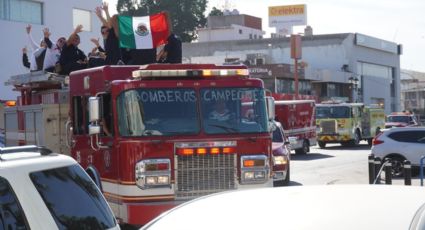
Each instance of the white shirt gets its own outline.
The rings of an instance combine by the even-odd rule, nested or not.
[[[43,64],[43,70],[52,67],[54,67],[57,62],[58,62],[60,57],[61,51],[57,45],[55,44],[57,43],[52,43],[52,44],[51,48],[47,48]]]
[[[35,43],[30,33],[29,35],[28,33],[28,37],[29,43],[31,46],[31,50],[32,50],[31,54],[29,58],[30,60],[30,69],[31,71],[35,71],[37,70],[37,66],[36,57],[37,57],[43,52],[45,48],[40,47],[37,43]]]

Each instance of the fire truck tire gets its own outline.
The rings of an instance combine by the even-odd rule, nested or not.
[[[373,145],[372,144],[372,140],[374,139],[370,138],[367,140],[369,146]]]
[[[326,143],[321,141],[318,141],[318,143],[319,147],[323,149],[324,148],[326,147]]]
[[[358,146],[360,142],[361,138],[360,133],[357,129],[354,135],[354,139],[352,140],[351,141],[351,145],[354,146]]]
[[[301,148],[295,150],[295,153],[299,155],[303,155],[308,153],[310,151],[309,144],[307,140],[304,140]]]

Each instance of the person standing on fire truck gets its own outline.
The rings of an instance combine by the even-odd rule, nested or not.
[[[82,31],[83,25],[78,25],[68,39],[62,50],[61,55],[59,61],[61,68],[60,74],[69,75],[70,72],[83,69],[87,67],[87,57],[82,50],[79,49],[78,46],[80,43],[80,38],[78,34]]]
[[[106,54],[105,65],[115,65],[122,61],[121,55],[121,51],[119,45],[119,40],[117,34],[119,34],[117,25],[116,21],[116,17],[111,18],[109,12],[108,3],[104,2],[101,7],[96,7],[96,14],[99,19],[102,23],[101,32],[104,42],[104,49],[100,47],[99,43],[96,44],[100,52],[105,52]],[[106,19],[102,16],[102,9],[105,13]]]

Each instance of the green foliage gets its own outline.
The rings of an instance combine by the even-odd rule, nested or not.
[[[215,8],[217,7],[213,7],[210,13],[209,12],[209,16],[223,16],[223,11],[220,11],[222,10]]]
[[[138,16],[145,16],[154,14],[163,11],[167,11],[169,14],[173,32],[180,37],[183,42],[189,42],[196,39],[197,35],[194,29],[204,27],[206,23],[206,19],[204,15],[206,10],[207,0],[142,0],[138,1],[126,0],[118,0],[117,5],[117,10],[121,15]]]

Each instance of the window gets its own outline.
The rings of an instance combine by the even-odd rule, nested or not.
[[[162,135],[166,136],[177,135],[191,135],[200,132],[200,127],[197,106],[197,95],[195,90],[190,88],[172,88],[150,89],[141,88],[125,91],[118,96],[117,103],[118,124],[119,134],[123,136],[143,136]]]
[[[79,165],[74,165],[66,167],[58,168],[30,173],[30,177],[36,188],[40,194],[56,223],[59,229],[109,229],[116,225],[111,212],[101,193],[88,175],[83,171]]]
[[[242,29],[239,29],[239,34],[242,34],[243,33]]]
[[[101,96],[100,94],[101,108],[101,118],[103,123],[104,121],[104,125],[102,127],[102,134],[108,136],[113,135],[113,126],[112,111],[111,94],[102,94]]]
[[[424,143],[425,145],[425,131],[405,131],[401,132],[395,132],[388,135],[390,138],[394,140],[399,142],[416,143]]]
[[[10,185],[6,179],[0,177],[0,230],[18,229],[21,230],[28,229],[24,213],[16,198],[16,197]]]
[[[32,1],[26,0],[0,0],[0,19],[12,21],[24,22],[34,24],[43,24],[43,3],[39,2]]]
[[[86,10],[77,9],[73,9],[73,27],[76,28],[78,24],[79,26],[80,24],[83,26],[83,30],[86,31],[92,31],[91,24],[91,12]]]
[[[80,96],[74,96],[72,100],[72,105],[73,111],[72,109],[73,115],[73,131],[74,135],[78,135],[85,134],[85,130],[88,130],[88,120],[85,124],[84,120],[84,116],[88,118],[87,99]]]
[[[203,127],[206,134],[224,134],[245,133],[251,133],[268,132],[267,113],[265,109],[264,90],[259,88],[202,88],[200,92],[201,111],[203,120]]]

